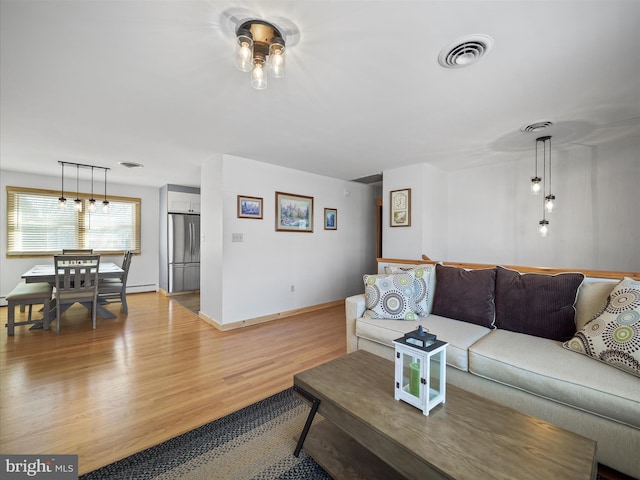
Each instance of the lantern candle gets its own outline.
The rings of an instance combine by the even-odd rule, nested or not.
[[[415,361],[410,364],[410,375],[409,390],[412,395],[416,397],[420,396],[419,392],[420,386],[420,362]]]

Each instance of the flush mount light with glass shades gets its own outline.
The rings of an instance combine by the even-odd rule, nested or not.
[[[236,67],[243,72],[251,72],[251,86],[258,90],[266,89],[268,75],[277,78],[285,77],[285,41],[282,33],[274,24],[261,20],[248,20],[241,24],[236,31]]]
[[[61,181],[61,195],[59,199],[58,207],[61,209],[66,209],[67,200],[64,196],[64,166],[76,166],[76,198],[74,201],[74,208],[78,211],[82,211],[82,201],[79,194],[79,176],[80,168],[89,169],[91,170],[91,196],[89,200],[89,211],[94,212],[96,209],[96,201],[94,198],[94,170],[104,170],[104,199],[102,202],[102,211],[106,214],[109,210],[109,202],[107,199],[107,172],[111,168],[84,164],[82,164],[71,162],[58,161],[62,168]]]

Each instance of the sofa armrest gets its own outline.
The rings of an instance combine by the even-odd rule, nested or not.
[[[364,294],[358,294],[345,299],[346,329],[346,339],[347,353],[352,353],[358,349],[357,344],[358,344],[356,334],[356,319],[361,318],[366,309],[365,302],[365,298]]]

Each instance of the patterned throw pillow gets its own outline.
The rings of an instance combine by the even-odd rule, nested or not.
[[[376,275],[364,275],[365,297],[366,310],[363,316],[365,318],[376,318],[410,320],[418,320],[417,313],[416,315],[414,284],[415,278],[412,272],[386,275],[382,274]]]
[[[415,277],[414,286],[415,295],[416,313],[421,316],[425,316],[431,313],[435,288],[435,265],[429,264],[424,264],[412,267],[389,266],[385,267],[385,272],[390,273],[394,273],[413,272]]]
[[[640,376],[640,281],[625,277],[612,291],[601,311],[570,340],[562,344],[566,348],[590,356],[634,375]]]

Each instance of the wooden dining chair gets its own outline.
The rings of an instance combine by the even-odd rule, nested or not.
[[[63,249],[62,254],[65,255],[92,255],[93,253],[93,249]]]
[[[62,313],[67,309],[63,306],[69,306],[80,302],[86,306],[90,306],[92,318],[92,328],[96,329],[96,319],[98,288],[98,275],[100,259],[100,255],[67,255],[54,255],[55,283],[54,299],[56,306],[56,333],[59,335]]]
[[[132,257],[132,251],[126,251],[124,255],[121,267],[124,273],[118,278],[108,278],[100,280],[98,290],[99,300],[101,304],[121,303],[124,313],[128,315],[128,308],[126,300],[126,287],[127,279]]]

